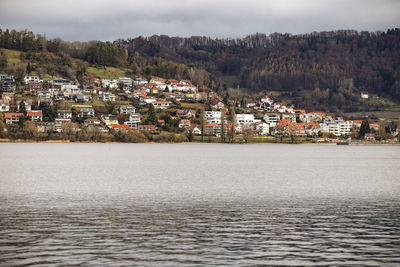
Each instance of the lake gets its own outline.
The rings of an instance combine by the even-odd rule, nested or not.
[[[270,265],[302,266],[313,265],[345,265],[400,266],[400,146],[274,145],[176,144],[91,144],[1,143],[0,149],[0,266],[143,266]]]

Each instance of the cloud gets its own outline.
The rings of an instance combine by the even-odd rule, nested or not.
[[[59,0],[1,0],[0,19],[1,28],[26,29],[43,34],[50,38],[60,37],[66,40],[113,40],[120,37],[124,38],[157,34],[165,34],[173,36],[184,36],[201,35],[215,37],[240,37],[257,32],[270,33],[274,32],[303,33],[315,31],[346,29],[367,30],[372,31],[398,27],[400,23],[400,0],[310,0],[306,1],[290,0],[271,1],[265,0],[167,0],[154,0],[140,1],[116,0],[112,1],[98,0],[90,0],[86,1],[78,0],[63,1]]]

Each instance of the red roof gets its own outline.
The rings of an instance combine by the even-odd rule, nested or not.
[[[8,118],[12,118],[19,117],[23,116],[23,113],[4,113],[4,117],[7,119]]]
[[[322,116],[323,117],[327,116],[326,115],[325,113],[319,112],[308,112],[311,114],[317,114]]]
[[[122,128],[128,130],[129,130],[129,125],[125,125],[124,123],[124,125],[118,124],[112,124],[112,128]]]
[[[34,112],[30,111],[32,112],[27,112],[27,116],[33,117],[34,116],[43,116],[43,115],[42,111],[32,111]]]

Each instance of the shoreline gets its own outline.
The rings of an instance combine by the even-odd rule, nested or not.
[[[334,146],[338,144],[335,142],[301,142],[297,143],[277,142],[256,142],[238,143],[240,142],[233,143],[211,142],[150,142],[137,142],[137,143],[110,141],[105,142],[87,141],[82,141],[60,140],[38,140],[26,139],[28,140],[20,139],[12,140],[4,138],[0,139],[0,143],[62,143],[67,144],[80,143],[103,144],[205,144],[209,145],[210,144],[245,145],[274,145],[278,144],[291,145],[332,145]],[[360,142],[351,142],[347,145],[350,146],[400,146],[400,143],[382,143]]]

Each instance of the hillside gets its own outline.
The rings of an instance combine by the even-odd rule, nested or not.
[[[285,102],[301,108],[331,112],[368,112],[393,110],[397,113],[400,100],[400,29],[393,29],[386,32],[365,32],[349,31],[321,32],[302,35],[278,34],[254,34],[241,39],[213,39],[206,37],[194,37],[186,38],[162,36],[153,36],[148,38],[120,39],[113,42],[67,42],[57,39],[48,40],[44,37],[27,31],[0,31],[0,58],[7,58],[0,61],[0,71],[14,74],[18,80],[28,70],[45,78],[58,76],[81,81],[86,77],[96,76],[100,78],[125,76],[132,77],[143,76],[148,78],[153,75],[166,78],[187,79],[201,88],[209,88],[237,101],[253,99],[255,95],[266,92],[275,96],[276,100]],[[366,101],[359,97],[364,90],[374,97]]]

